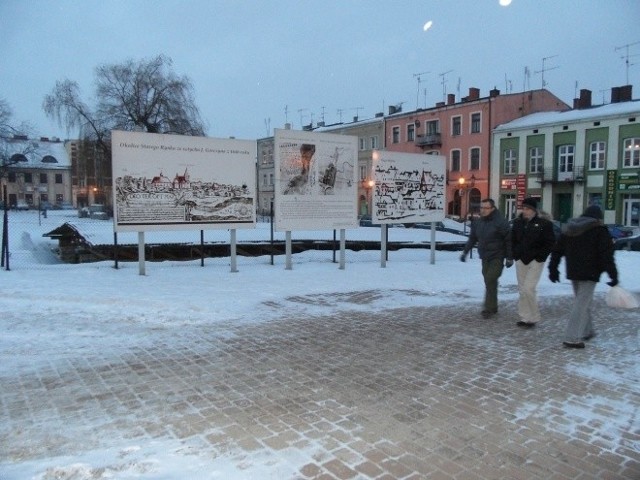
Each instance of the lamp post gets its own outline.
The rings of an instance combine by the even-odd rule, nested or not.
[[[464,211],[465,213],[463,219],[463,234],[466,235],[466,229],[469,212],[470,205],[469,192],[470,189],[474,188],[475,182],[475,177],[472,173],[469,183],[467,183],[465,178],[462,175],[458,180],[460,189],[459,194],[461,198],[460,207],[460,213],[462,217]],[[466,209],[463,209],[464,205],[464,197],[468,198],[467,199],[466,204]]]
[[[367,211],[368,215],[372,215],[372,190],[375,185],[375,184],[374,180],[370,179],[365,181],[366,196],[367,202]]]

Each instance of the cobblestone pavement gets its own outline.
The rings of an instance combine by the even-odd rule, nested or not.
[[[151,347],[133,347],[115,355],[95,345],[91,355],[62,351],[45,366],[0,378],[0,469],[17,464],[123,445],[139,445],[169,439],[183,445],[185,455],[212,459],[224,457],[250,472],[261,461],[264,472],[277,463],[268,478],[317,479],[492,479],[640,479],[640,394],[638,312],[595,309],[598,334],[583,351],[563,349],[560,339],[570,298],[556,297],[542,301],[543,321],[536,329],[522,330],[515,325],[515,305],[502,305],[498,318],[481,320],[477,305],[400,309],[300,318],[236,325],[219,323],[150,331]],[[117,478],[129,461],[124,451],[120,463],[68,477],[51,471],[41,478]],[[339,300],[363,305],[383,293],[374,291],[341,296]],[[282,302],[336,302],[338,298],[300,296]],[[140,478],[154,478],[151,466],[138,465]]]

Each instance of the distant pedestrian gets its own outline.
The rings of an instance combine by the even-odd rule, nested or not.
[[[489,318],[496,314],[498,310],[497,292],[498,288],[498,280],[502,273],[504,265],[508,268],[513,265],[511,242],[511,233],[509,223],[500,213],[496,207],[493,199],[489,198],[481,200],[480,218],[472,223],[468,240],[460,257],[461,262],[465,262],[467,254],[478,243],[478,252],[482,262],[482,273],[485,285],[485,293],[483,309],[481,313],[484,318]]]
[[[519,293],[518,308],[519,319],[516,324],[524,328],[532,328],[541,318],[537,298],[537,287],[546,261],[555,242],[555,236],[552,222],[539,213],[537,200],[533,198],[525,198],[522,202],[522,213],[514,220],[511,233],[513,254],[515,262]]]
[[[602,222],[603,217],[602,210],[597,206],[593,205],[586,208],[581,216],[568,221],[552,251],[549,267],[549,277],[552,282],[559,282],[559,272],[558,267],[562,256],[566,257],[566,276],[572,283],[574,295],[574,301],[570,314],[564,337],[563,345],[570,348],[585,348],[584,341],[591,339],[595,334],[592,320],[591,307],[594,291],[602,273],[606,272],[610,279],[607,285],[614,286],[618,284],[618,274],[614,258],[613,241],[607,229]]]

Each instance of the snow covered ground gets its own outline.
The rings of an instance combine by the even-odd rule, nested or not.
[[[55,242],[40,236],[66,221],[81,222],[74,211],[55,211],[39,221],[35,212],[11,212],[12,271],[0,271],[0,311],[4,312],[0,321],[0,379],[10,378],[22,371],[32,371],[68,360],[53,353],[67,350],[69,358],[88,353],[97,343],[115,355],[134,345],[143,346],[154,340],[148,333],[150,328],[170,329],[185,326],[220,324],[252,324],[271,321],[284,316],[326,315],[337,312],[446,304],[460,292],[465,292],[463,302],[479,304],[484,293],[477,255],[462,265],[458,252],[437,252],[435,264],[430,263],[430,251],[425,249],[407,249],[390,253],[386,268],[380,268],[380,251],[347,252],[345,270],[331,262],[331,252],[308,252],[294,256],[292,270],[285,270],[284,257],[276,257],[275,265],[270,265],[268,257],[239,259],[239,272],[230,273],[229,258],[207,259],[203,268],[199,261],[147,263],[146,276],[138,275],[138,263],[121,263],[118,270],[109,262],[61,266],[49,252]],[[194,478],[247,478],[233,462],[224,463],[224,457],[209,459],[175,455],[178,447],[160,439],[145,447],[156,452],[154,474],[148,474],[133,467],[128,471],[96,477],[89,466],[100,464],[104,458],[135,458],[137,446],[129,450],[97,451],[77,459],[71,452],[52,466],[51,459],[7,463],[0,457],[0,479],[177,478],[185,471],[218,472],[218,476],[189,477]],[[294,295],[318,296],[372,290],[387,292],[371,303],[287,304],[290,310],[264,309],[264,305]],[[640,295],[640,253],[619,251],[616,256],[622,286]],[[571,284],[563,277],[561,284],[551,284],[545,273],[539,285],[539,297],[567,296],[571,294]],[[429,230],[390,229],[391,240],[429,241]],[[378,228],[361,228],[347,231],[347,238],[379,239]],[[513,268],[504,271],[501,285],[517,285]],[[238,240],[250,239],[253,234],[265,239],[265,232],[238,230]],[[94,235],[112,235],[109,222],[100,221]],[[438,232],[437,241],[464,240],[455,235]],[[515,287],[501,297],[501,301],[516,300],[517,293]],[[276,478],[273,470],[268,476],[263,472],[254,472],[254,478]],[[208,236],[228,239],[228,231],[222,231]],[[629,405],[627,413],[632,419],[638,406]],[[318,232],[317,237],[331,238],[334,232]],[[608,287],[601,281],[596,293],[604,293]],[[408,293],[416,290],[430,293],[416,296]],[[166,237],[185,234],[158,233]],[[199,241],[198,233],[191,232],[195,242]],[[593,371],[596,379],[602,372]]]

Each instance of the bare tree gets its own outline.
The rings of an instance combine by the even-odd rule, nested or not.
[[[20,155],[27,155],[35,152],[38,148],[37,143],[25,141],[32,133],[32,128],[28,123],[24,122],[18,124],[14,123],[13,118],[12,110],[6,99],[0,98],[0,178],[5,176],[9,167],[15,164],[19,161]],[[19,136],[20,142],[15,142],[15,136]]]
[[[199,136],[204,134],[204,125],[198,109],[195,104],[192,85],[188,77],[179,77],[172,71],[172,60],[163,54],[151,59],[138,61],[128,60],[122,64],[104,65],[96,68],[96,92],[97,104],[94,109],[82,101],[77,83],[70,80],[58,81],[51,93],[45,96],[43,107],[46,114],[68,130],[78,128],[82,138],[94,141],[106,153],[110,153],[110,131],[115,129],[129,131],[140,129],[147,132],[192,135]]]

